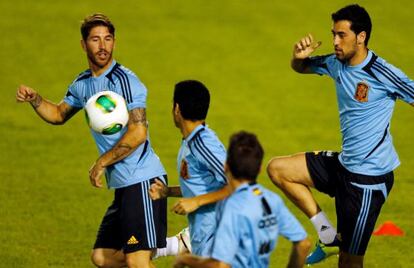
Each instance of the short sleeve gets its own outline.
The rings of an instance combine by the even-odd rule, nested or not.
[[[130,92],[131,96],[129,98],[127,102],[128,110],[130,110],[138,108],[146,108],[147,90],[143,83],[135,76],[131,75],[129,77],[129,82]]]
[[[224,171],[224,165],[226,158],[226,151],[224,147],[218,139],[214,139],[211,137],[199,135],[196,135],[193,142],[194,146],[193,145],[194,150],[197,155],[197,159],[212,173],[217,181],[223,184],[227,184],[227,180]]]
[[[296,218],[288,209],[280,198],[278,199],[279,207],[277,215],[276,214],[279,229],[279,233],[284,237],[293,242],[297,242],[302,240],[306,238],[307,236],[306,232],[302,226]]]
[[[77,93],[75,84],[71,84],[68,88],[68,89],[64,98],[63,101],[70,105],[70,106],[78,108],[83,108],[83,104]]]
[[[397,98],[402,100],[410,104],[414,102],[414,81],[409,78],[399,69],[392,65],[385,62],[381,63],[377,62],[372,65],[372,70],[374,70],[377,77],[382,81],[386,81],[386,89],[391,94]]]
[[[333,77],[333,73],[334,61],[334,57],[333,53],[328,55],[320,56],[309,57],[306,63],[310,68],[312,72],[321,75],[328,75],[332,77]]]

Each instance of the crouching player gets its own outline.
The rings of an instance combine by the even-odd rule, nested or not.
[[[268,267],[270,254],[277,244],[278,235],[282,235],[292,242],[292,247],[288,267],[302,267],[310,247],[310,243],[304,230],[298,221],[289,211],[279,196],[255,182],[262,162],[264,152],[255,135],[245,132],[240,132],[231,136],[225,166],[225,170],[232,193],[229,197],[217,205],[217,214],[218,225],[210,258],[205,258],[188,254],[177,256],[175,267],[247,267],[251,268],[262,267]]]

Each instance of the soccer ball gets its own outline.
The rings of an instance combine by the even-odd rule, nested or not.
[[[114,134],[118,132],[127,125],[128,120],[129,116],[125,100],[122,96],[112,91],[103,91],[97,93],[91,97],[87,102],[85,106],[85,112],[86,120],[90,128],[97,132],[105,135],[109,135]]]

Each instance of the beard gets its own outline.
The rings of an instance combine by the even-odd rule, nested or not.
[[[112,57],[112,50],[111,52],[104,50],[100,50],[99,52],[95,53],[91,52],[93,51],[88,51],[87,56],[90,62],[94,65],[100,68],[102,68],[104,67],[111,61]]]
[[[336,58],[340,60],[342,62],[347,62],[355,56],[357,52],[357,48],[356,43],[355,45],[352,49],[347,52],[346,52],[342,49],[335,47],[334,46]],[[338,48],[338,52],[337,50]]]
[[[356,52],[357,51],[351,51],[347,53],[344,53],[342,50],[342,53],[338,54],[336,54],[336,56],[339,60],[343,62],[347,62],[355,56]]]

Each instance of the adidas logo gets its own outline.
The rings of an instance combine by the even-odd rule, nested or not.
[[[322,226],[320,230],[321,232],[326,230],[331,228],[328,226],[322,225]]]
[[[132,237],[128,240],[127,244],[130,245],[134,244],[138,244],[139,242],[134,236],[130,236]]]

